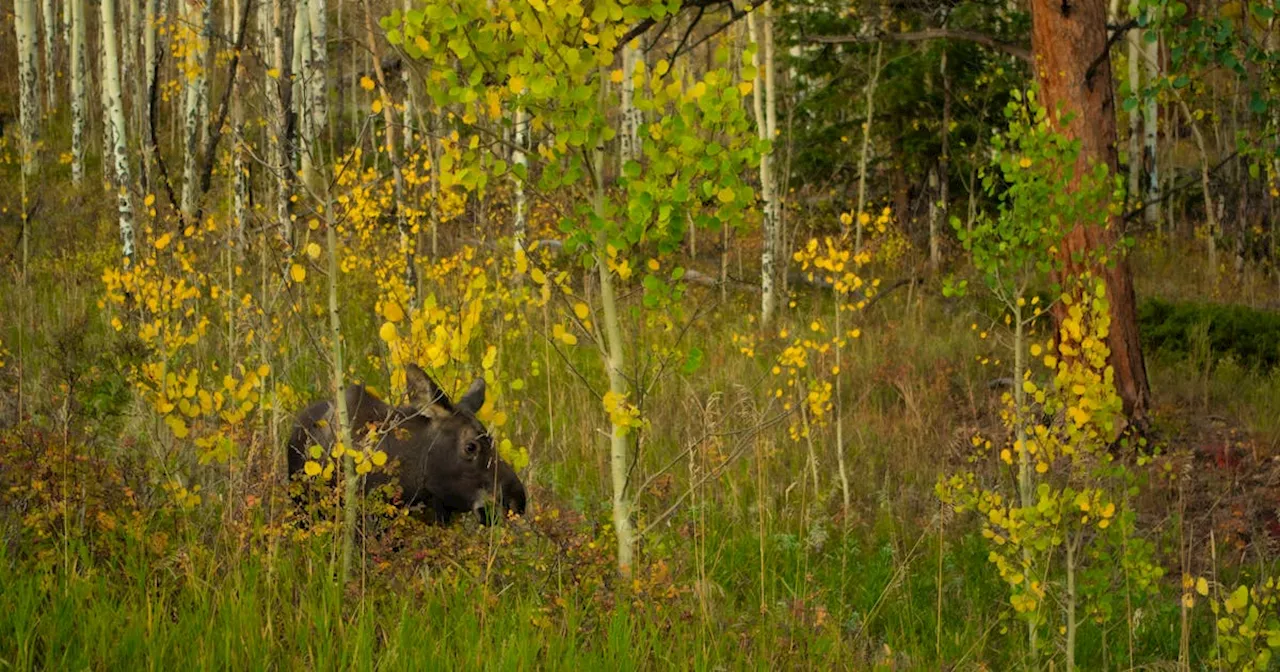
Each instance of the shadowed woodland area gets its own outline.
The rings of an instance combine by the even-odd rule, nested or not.
[[[1280,4],[1261,0],[0,0],[0,497],[0,667],[16,669],[1090,669],[1269,670],[1280,642]]]

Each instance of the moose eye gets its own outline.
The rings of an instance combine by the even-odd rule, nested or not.
[[[465,444],[464,448],[465,452],[468,456],[473,457],[477,454],[479,450],[479,446],[478,442],[474,441],[470,441]]]

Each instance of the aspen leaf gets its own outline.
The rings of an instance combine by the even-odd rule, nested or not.
[[[322,469],[318,462],[311,460],[307,460],[304,466],[304,472],[311,477],[315,477],[321,473]]]
[[[361,77],[360,82],[360,87],[367,91],[372,91],[375,85],[374,81],[366,75]]]
[[[579,319],[583,320],[587,319],[589,312],[589,307],[584,302],[579,302],[574,305],[573,309],[575,314]]]
[[[304,281],[306,277],[306,270],[304,266],[295,263],[291,267],[290,272],[290,276],[295,283],[300,283]]]
[[[314,242],[312,242],[307,245],[305,249],[307,256],[314,260],[319,259],[322,251],[320,245]]]
[[[404,312],[400,305],[394,301],[389,301],[384,304],[383,311],[384,316],[392,323],[398,323],[404,319]]]
[[[384,342],[391,343],[395,343],[398,339],[398,334],[395,326],[392,322],[384,322],[379,331],[379,336]]]

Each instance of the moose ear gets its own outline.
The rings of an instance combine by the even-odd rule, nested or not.
[[[485,402],[486,388],[483,377],[478,377],[473,382],[461,399],[460,399],[456,407],[473,415],[477,414]]]
[[[435,417],[451,414],[453,410],[453,405],[442,389],[419,367],[411,363],[405,366],[406,385],[410,402],[415,407],[424,415]]]

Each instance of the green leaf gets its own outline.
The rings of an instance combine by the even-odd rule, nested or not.
[[[682,366],[682,371],[687,375],[693,374],[700,368],[703,362],[704,355],[702,350],[695,346],[690,349]]]

